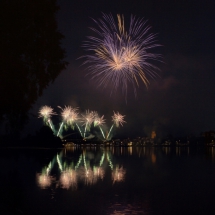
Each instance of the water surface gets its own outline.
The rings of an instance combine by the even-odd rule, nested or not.
[[[0,164],[0,214],[61,214],[65,215],[70,214],[102,214],[146,214],[150,215],[171,214],[215,214],[215,149],[212,147],[200,147],[198,148],[186,147],[118,147],[105,148],[91,147],[87,148],[75,147],[68,150],[40,149],[1,149]]]

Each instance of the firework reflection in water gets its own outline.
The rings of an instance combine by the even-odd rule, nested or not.
[[[104,173],[104,169],[101,167],[94,167],[93,169],[94,177],[96,178],[96,182],[98,178],[99,179],[103,180],[105,174]]]
[[[123,167],[120,167],[119,169],[118,165],[115,169],[114,171],[113,169],[112,176],[113,183],[123,181],[125,177],[126,172],[124,168],[123,170]]]
[[[81,154],[76,164],[70,163],[70,164],[66,162],[62,164],[62,154],[57,154],[53,161],[49,163],[49,165],[43,168],[41,173],[36,174],[36,178],[38,186],[42,189],[45,189],[49,187],[54,184],[58,187],[65,189],[73,188],[71,189],[77,189],[79,182],[84,183],[86,185],[92,185],[96,183],[100,180],[103,180],[105,175],[105,166],[107,167],[106,161],[108,161],[108,165],[111,169],[112,179],[113,183],[123,181],[125,177],[126,172],[124,168],[122,167],[119,168],[119,165],[113,165],[109,153],[102,153],[98,166],[96,165],[91,166],[89,156],[86,156],[85,153]],[[59,179],[55,178],[50,175],[52,169],[56,164],[60,173]]]
[[[60,178],[60,182],[62,186],[62,188],[69,189],[71,187],[75,189],[77,188],[77,178],[76,171],[71,169],[69,169],[67,170],[62,172]]]
[[[77,171],[77,173],[79,176],[81,181],[83,181],[85,185],[91,185],[95,183],[96,182],[94,176],[93,172],[91,168],[92,167],[88,167],[86,170],[86,167],[81,166]]]
[[[44,174],[37,174],[36,177],[38,186],[42,189],[45,189],[51,186],[53,179],[50,175]]]

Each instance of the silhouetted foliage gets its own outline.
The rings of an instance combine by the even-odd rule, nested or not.
[[[22,127],[27,120],[27,113],[46,87],[53,81],[66,66],[67,64],[64,60],[65,52],[60,46],[60,42],[63,36],[57,29],[56,13],[59,9],[55,0],[1,0],[0,7],[0,97],[1,101],[0,110],[0,119],[4,126],[7,133],[17,133]]]
[[[32,137],[31,143],[29,142],[28,144],[30,145],[42,147],[52,147],[50,148],[58,147],[62,147],[62,142],[60,138],[56,136],[55,136],[53,132],[49,126],[42,126],[38,132],[37,132],[35,137],[33,139]]]
[[[55,148],[63,148],[62,141],[59,137],[55,136],[53,132],[49,126],[44,125],[37,131],[35,135],[29,135],[22,139],[20,142],[19,146],[30,147]]]

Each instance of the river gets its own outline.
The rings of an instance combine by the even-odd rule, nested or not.
[[[215,214],[215,147],[160,147],[156,147],[108,147],[104,148],[100,147],[72,147],[68,149],[36,149],[2,148],[0,158],[0,214],[18,214],[35,215],[39,214],[66,215],[98,215],[110,215],[115,214],[120,215],[135,214],[160,215],[211,214]]]

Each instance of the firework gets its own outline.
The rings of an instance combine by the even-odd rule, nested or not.
[[[81,135],[81,137],[82,135],[83,137],[82,132],[78,124],[77,123],[77,122],[79,118],[78,108],[72,108],[71,111],[70,116],[67,121],[68,125],[70,125],[73,130],[74,130],[74,126],[76,125]]]
[[[72,110],[73,109],[69,106],[65,106],[65,108],[63,108],[59,106],[58,107],[62,110],[61,115],[64,122],[67,122],[71,114]]]
[[[57,133],[57,137],[58,136],[61,134],[64,123],[66,123],[68,119],[70,116],[71,111],[71,107],[69,106],[67,107],[66,105],[65,108],[61,108],[59,105],[58,107],[62,110],[61,115],[63,120],[62,121],[60,125],[59,129]]]
[[[56,115],[56,113],[52,110],[54,109],[48,106],[43,106],[39,111],[39,118],[42,117],[46,125],[47,124],[48,124],[54,133],[54,127],[50,118],[51,118],[52,115]]]
[[[116,126],[117,127],[119,127],[120,124],[122,127],[124,122],[125,124],[124,117],[126,116],[121,115],[119,112],[115,113],[115,111],[113,117],[112,115],[112,120]]]
[[[81,133],[80,129],[76,122],[78,119],[78,108],[73,108],[70,106],[65,106],[65,108],[60,108],[62,107],[58,106],[62,111],[61,113],[62,119],[62,123],[61,121],[60,127],[58,131],[57,136],[59,136],[60,135],[62,131],[63,125],[68,126],[66,125],[70,125],[73,130],[75,124],[78,128],[80,132]]]
[[[68,117],[67,123],[72,126],[78,121],[79,117],[78,118],[79,113],[78,112],[78,108],[72,108],[70,114],[69,119]]]
[[[57,115],[50,106],[43,106],[39,111],[39,117],[43,117],[44,122],[51,127],[55,135],[60,137],[63,138],[62,134],[63,130],[63,129],[67,129],[70,127],[74,130],[76,126],[82,137],[85,139],[95,137],[92,135],[86,138],[86,133],[90,131],[91,127],[92,124],[100,129],[102,135],[104,140],[108,140],[108,138],[114,126],[118,127],[123,125],[123,123],[125,123],[123,115],[119,114],[119,112],[114,113],[112,117],[113,124],[112,125],[109,131],[105,135],[103,129],[104,129],[103,125],[105,124],[104,114],[100,117],[98,113],[96,111],[92,111],[86,110],[85,114],[82,114],[82,116],[80,120],[79,115],[78,108],[73,108],[70,106],[66,106],[63,108],[59,106],[57,107],[61,109],[61,112],[60,114],[62,119],[61,120],[58,131],[55,132],[54,126],[52,123],[51,119],[52,115]],[[83,122],[82,126],[84,126],[84,129],[82,130],[81,126],[78,125],[79,122]],[[64,136],[65,137],[69,135]]]
[[[87,129],[89,132],[90,128],[90,127],[94,120],[95,114],[97,112],[86,110],[86,112],[83,116],[82,114],[84,124],[83,122],[83,125],[85,125],[84,136],[85,137]]]
[[[118,126],[119,128],[119,125],[123,126],[123,123],[127,122],[125,120],[124,122],[124,117],[126,116],[121,115],[119,112],[115,113],[114,111],[114,116],[113,114],[112,119],[113,123],[107,135],[107,138],[105,139],[108,139],[111,132],[115,124],[117,128]]]
[[[104,118],[104,114],[102,117],[98,117],[100,116],[96,113],[98,112],[95,112],[94,122],[94,126],[98,126],[101,132],[104,139],[105,139],[105,136],[103,131],[101,127],[105,122]]]
[[[95,113],[94,116],[94,126],[100,126],[104,124],[105,122],[104,115],[100,117],[99,116],[97,112],[93,112]]]
[[[103,14],[102,19],[94,20],[98,28],[91,28],[97,35],[97,37],[89,36],[88,39],[83,46],[90,54],[84,56],[85,59],[84,64],[88,64],[88,68],[93,79],[97,82],[99,86],[107,87],[110,83],[114,91],[120,86],[126,95],[129,82],[133,87],[136,96],[136,87],[139,86],[138,79],[140,79],[148,88],[149,81],[148,77],[152,78],[156,77],[158,68],[151,63],[154,61],[160,61],[161,55],[152,53],[152,49],[161,46],[155,42],[156,35],[150,33],[150,27],[146,25],[146,21],[135,17],[131,15],[130,24],[127,31],[124,20],[124,16],[117,15],[117,23],[114,19],[112,15]]]
[[[43,117],[45,119],[49,119],[52,115],[56,115],[56,114],[51,107],[47,106],[43,106],[39,111],[39,117]]]

